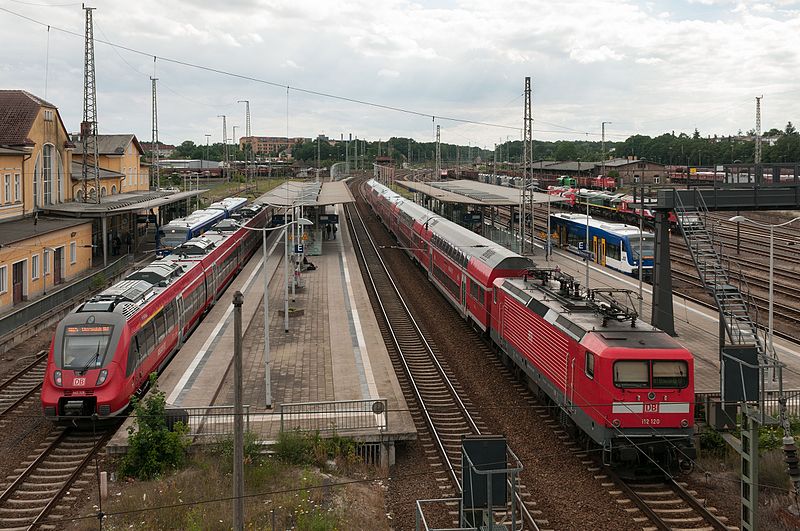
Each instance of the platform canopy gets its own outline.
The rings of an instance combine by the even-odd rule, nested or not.
[[[413,181],[396,181],[397,184],[409,190],[420,193],[446,203],[454,203],[484,206],[513,206],[520,205],[522,190],[517,188],[500,186],[469,180],[449,180],[445,181],[417,182]],[[549,202],[564,202],[566,198],[533,191],[533,203],[538,204],[545,204]],[[531,200],[530,196],[526,198],[526,203]]]
[[[186,200],[192,197],[206,193],[206,189],[178,192],[170,191],[154,191],[136,192],[117,194],[101,197],[100,203],[84,202],[75,201],[46,206],[42,209],[50,213],[73,217],[87,217],[100,218],[118,214],[143,211]]]
[[[289,181],[282,184],[256,199],[255,202],[281,207],[288,207],[300,205],[307,206],[321,206],[355,202],[354,199],[345,182],[338,181],[332,182],[305,182]]]

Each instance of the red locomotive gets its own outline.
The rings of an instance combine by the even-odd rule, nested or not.
[[[690,466],[696,452],[692,444],[694,403],[693,356],[667,334],[638,319],[629,293],[622,290],[585,290],[569,276],[557,270],[535,268],[531,261],[406,199],[375,181],[369,181],[367,197],[370,205],[411,256],[427,271],[429,279],[464,318],[475,323],[519,370],[542,398],[558,407],[563,425],[576,428],[602,450],[604,462],[617,466],[657,465],[672,468]]]
[[[163,369],[197,324],[257,248],[261,240],[257,232],[234,226],[224,219],[219,229],[214,228],[176,248],[173,253],[137,271],[76,308],[58,324],[50,349],[41,395],[44,416],[56,422],[97,415],[100,419],[115,416],[126,409],[132,395],[146,383],[150,373]],[[263,226],[268,209],[251,208],[247,226]]]

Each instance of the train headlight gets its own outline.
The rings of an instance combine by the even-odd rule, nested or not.
[[[686,428],[689,426],[689,421],[686,419],[682,419],[680,423],[681,427]]]
[[[612,426],[616,428],[620,427],[621,423],[619,419],[614,419],[612,422]]]
[[[107,369],[102,369],[99,374],[96,382],[96,386],[100,386],[101,385],[106,381],[108,374],[108,373]]]
[[[55,370],[54,373],[54,384],[59,387],[61,387],[63,382],[62,379],[62,371],[60,370]]]

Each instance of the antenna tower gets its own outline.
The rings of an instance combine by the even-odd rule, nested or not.
[[[762,148],[761,127],[761,99],[763,99],[763,95],[756,98],[756,129],[755,148],[755,152],[754,161],[756,165],[761,163]]]
[[[160,185],[159,150],[158,145],[159,141],[158,136],[157,99],[157,78],[150,77],[152,85],[152,124],[151,147],[151,158],[153,170],[151,173],[153,181],[152,185],[156,190]]]
[[[228,181],[229,177],[228,165],[229,161],[228,148],[227,129],[226,120],[226,115],[218,115],[218,117],[221,117],[223,121],[223,157],[224,159],[222,171],[224,172],[226,182]]]
[[[245,146],[246,151],[245,155],[246,163],[246,178],[248,181],[253,178],[251,170],[251,157],[253,154],[251,132],[251,121],[249,100],[239,100],[238,103],[246,103],[246,133],[247,142]]]
[[[435,163],[435,173],[434,180],[439,180],[441,176],[441,169],[442,161],[441,157],[440,134],[440,125],[436,124],[436,140]]]
[[[531,77],[525,77],[524,98],[524,131],[523,148],[524,152],[523,171],[523,182],[521,198],[521,214],[520,218],[521,230],[521,254],[525,254],[525,236],[527,223],[526,216],[526,202],[529,184],[531,186],[532,130],[531,95]],[[533,194],[531,189],[530,197],[531,205],[531,215],[532,211]]]
[[[89,202],[88,185],[88,179],[94,177],[95,202],[100,204],[100,188],[99,169],[97,165],[98,156],[97,135],[97,116],[95,70],[95,65],[92,12],[95,8],[82,6],[85,12],[85,40],[83,118],[81,125],[82,159],[82,172],[83,198],[84,202]]]

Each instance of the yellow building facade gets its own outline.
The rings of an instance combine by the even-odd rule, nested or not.
[[[137,192],[149,190],[149,176],[147,167],[142,165],[143,150],[137,138],[132,134],[116,134],[114,135],[98,135],[98,165],[101,169],[100,175],[101,197],[121,193]],[[83,193],[83,183],[79,176],[73,176],[73,194],[79,201]],[[76,162],[83,162],[82,146],[78,137],[73,136],[73,141],[76,147],[73,157]],[[91,193],[94,188],[94,183],[91,179],[87,184],[87,191]]]

